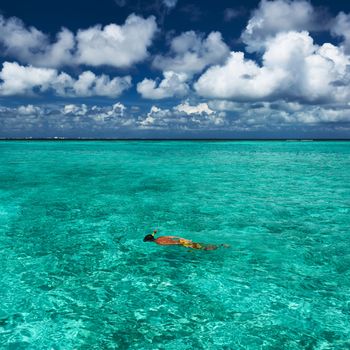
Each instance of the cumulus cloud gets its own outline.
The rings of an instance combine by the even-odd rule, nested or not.
[[[8,133],[12,134],[18,132],[27,136],[37,136],[42,134],[53,133],[52,136],[57,135],[66,135],[73,130],[76,136],[76,133],[93,133],[101,131],[126,130],[132,127],[137,127],[137,118],[133,115],[125,112],[128,108],[119,102],[109,106],[97,106],[95,105],[89,106],[85,104],[68,104],[63,106],[47,105],[40,106],[28,105],[24,105],[16,107],[10,107],[0,106],[0,125],[1,135]]]
[[[159,80],[145,79],[137,85],[137,91],[141,94],[143,98],[154,99],[159,99],[175,97],[182,97],[188,94],[189,90],[189,83],[195,73],[199,73],[212,64],[223,62],[229,53],[227,45],[223,41],[220,32],[212,32],[206,37],[193,31],[188,31],[172,39],[170,45],[170,52],[166,55],[157,55],[154,59],[153,66],[163,71],[164,78],[160,81]]]
[[[126,20],[124,25],[111,24],[104,27],[99,26],[95,26],[85,30],[79,30],[77,34],[77,62],[93,66],[108,65],[116,67],[128,67],[135,63],[139,62],[146,58],[148,54],[147,50],[151,43],[157,28],[154,16],[145,19],[132,14]]]
[[[199,95],[207,97],[220,98],[230,98],[240,100],[248,100],[265,98],[275,91],[280,82],[284,79],[280,74],[275,76],[264,67],[259,67],[254,61],[245,59],[243,52],[233,52],[230,57],[224,65],[211,67],[201,76],[194,86]]]
[[[172,71],[178,73],[183,73],[189,76],[200,72],[208,66],[222,62],[229,55],[229,49],[222,39],[221,33],[217,32],[211,32],[206,38],[192,31],[188,31],[172,39],[170,45],[170,51],[166,56],[158,55],[156,56],[153,62],[153,66],[164,71]]]
[[[20,65],[16,63],[5,62],[2,69],[0,73],[0,79],[2,80],[0,84],[0,94],[4,96],[13,95],[25,94],[29,94],[33,92],[33,88],[35,87],[41,91],[46,91],[49,87],[51,82],[57,78],[57,71],[53,69],[43,68],[37,68],[30,66],[25,67]]]
[[[65,65],[70,65],[74,60],[73,52],[75,45],[74,34],[67,29],[63,28],[57,35],[55,42],[50,45],[46,45],[42,50],[41,54],[36,54],[27,57],[26,61],[39,66],[46,67],[57,67]]]
[[[152,99],[161,99],[175,97],[180,97],[184,96],[188,93],[189,89],[187,82],[187,78],[186,74],[177,73],[171,71],[163,73],[164,77],[159,83],[157,81],[150,79],[145,79],[141,82],[137,84],[137,91],[141,94],[143,98]]]
[[[86,104],[67,104],[60,107],[27,105],[16,107],[0,107],[0,128],[12,129],[47,125],[51,129],[64,130],[83,129],[94,130],[128,128],[136,130],[253,130],[289,128],[293,125],[309,126],[341,124],[350,129],[350,15],[342,12],[330,22],[326,15],[322,21],[319,10],[304,0],[262,0],[257,9],[253,12],[241,38],[248,52],[257,53],[249,57],[243,52],[230,51],[219,32],[212,32],[208,35],[187,31],[171,39],[168,53],[153,56],[152,66],[162,71],[162,78],[141,80],[137,85],[137,91],[143,98],[153,100],[192,97],[179,104],[165,108],[161,105],[145,110],[144,104],[127,107],[120,103],[107,106],[90,106]],[[53,38],[33,27],[29,27],[17,18],[7,19],[0,15],[0,47],[4,56],[15,57],[28,65],[5,61],[0,74],[0,96],[31,95],[42,93],[65,97],[80,97],[99,96],[114,98],[119,96],[132,85],[130,76],[112,77],[85,69],[76,77],[58,70],[60,66],[68,65],[111,66],[119,68],[126,68],[145,59],[157,29],[155,17],[143,18],[132,14],[122,25],[94,26],[74,33],[64,28]],[[316,44],[309,33],[328,29],[343,42],[337,46],[330,43]],[[156,5],[166,14],[176,5],[177,0],[157,0]],[[238,9],[230,8],[224,12],[228,22],[242,13]],[[127,2],[118,0],[119,6],[125,6]],[[198,97],[191,93],[192,85]]]
[[[84,64],[94,66],[107,65],[124,68],[144,60],[148,54],[148,49],[157,30],[157,25],[153,16],[145,19],[133,14],[128,17],[123,25],[110,24],[103,27],[99,25],[86,29],[78,30],[76,35],[64,28],[57,34],[55,42],[51,42],[50,37],[34,27],[28,27],[19,19],[14,17],[7,19],[0,15],[0,44],[3,48],[3,55],[13,57],[24,63],[32,64],[36,66],[57,68],[66,65]]]
[[[41,114],[42,112],[42,108],[35,106],[31,104],[27,105],[23,105],[18,107],[17,110],[18,114],[21,115],[27,116],[30,115]]]
[[[103,74],[99,76],[90,71],[87,71],[80,74],[77,80],[70,78],[65,81],[61,82],[58,75],[57,81],[52,83],[53,88],[56,90],[59,95],[66,96],[79,96],[83,97],[96,96],[103,96],[112,98],[117,97],[123,93],[123,92],[131,87],[131,76],[121,77],[116,77],[111,79],[106,75]]]
[[[350,55],[350,14],[345,14],[344,12],[340,12],[337,16],[333,22],[333,24],[331,29],[331,33],[336,36],[342,37],[344,41],[343,42],[342,44],[346,53]]]
[[[342,103],[348,100],[350,96],[350,80],[349,57],[347,53],[348,42],[350,42],[350,21],[348,15],[341,13],[331,22],[329,16],[311,5],[311,3],[303,0],[277,0],[273,1],[262,0],[257,9],[253,11],[252,15],[241,37],[246,46],[247,52],[259,52],[262,56],[261,64],[251,59],[247,59],[243,52],[232,52],[224,64],[211,65],[193,86],[200,96],[211,98],[231,99],[235,101],[255,101],[282,99],[304,103]],[[321,45],[316,45],[310,35],[310,31],[325,30],[331,29],[333,35],[342,37],[344,41],[342,48],[328,43]]]
[[[47,38],[45,34],[33,27],[26,28],[23,22],[19,19],[14,17],[7,19],[0,15],[0,41],[5,50],[7,54],[17,55],[19,59],[24,59],[31,55],[35,51],[40,50],[42,44],[46,42]]]
[[[210,109],[206,103],[201,103],[197,105],[190,105],[188,101],[168,109],[163,109],[153,105],[145,117],[140,120],[139,127],[147,129],[161,129],[184,130],[195,130],[208,128],[215,129],[222,128],[226,125],[225,112],[216,112]]]
[[[75,44],[74,35],[68,30],[64,28],[57,34],[56,40],[51,44],[48,36],[34,27],[26,27],[20,19],[14,17],[7,19],[0,15],[0,44],[3,48],[3,55],[15,57],[22,62],[26,62],[44,67],[55,67],[71,63],[73,59],[72,54]]]
[[[74,104],[65,105],[61,110],[61,112],[64,116],[68,116],[76,118],[80,118],[82,120],[93,122],[107,127],[108,125],[112,127],[117,125],[124,126],[131,125],[135,123],[135,119],[130,115],[128,115],[124,112],[128,109],[126,106],[119,102],[109,106],[88,106],[85,104],[80,105]]]
[[[251,60],[245,59],[243,52],[233,52],[224,65],[217,65],[209,68],[199,79],[195,85],[196,91],[202,96],[213,98],[218,98],[238,100],[257,100],[277,98],[282,98],[311,102],[343,102],[348,100],[350,96],[350,86],[349,56],[345,55],[343,51],[334,45],[328,43],[321,46],[316,45],[313,40],[307,32],[288,32],[279,34],[267,42],[262,64],[261,66]]]
[[[266,0],[262,0],[257,9],[253,13],[241,37],[243,42],[247,45],[246,51],[251,52],[264,50],[266,42],[272,38],[277,34],[281,32],[296,31],[310,31],[327,29],[329,25],[327,16],[323,15],[312,6],[310,2],[302,0],[276,0],[272,1]]]
[[[209,103],[209,107],[215,111],[225,111],[230,117],[230,128],[244,131],[261,130],[287,130],[294,126],[301,127],[317,127],[319,131],[323,127],[327,127],[334,130],[342,123],[344,125],[349,124],[346,128],[350,129],[350,107],[348,104],[336,105],[325,105],[321,106],[315,105],[304,105],[297,102],[288,102],[281,100],[270,102],[246,103],[235,102],[224,100],[213,100]]]
[[[139,120],[138,128],[145,129],[163,130],[168,129],[175,130],[205,130],[240,131],[242,132],[264,130],[262,131],[290,130],[295,127],[300,129],[311,130],[310,128],[333,130],[350,128],[350,107],[347,103],[340,106],[332,105],[317,106],[313,105],[305,105],[295,102],[288,102],[281,100],[274,102],[243,103],[223,100],[213,100],[208,103],[189,104],[188,100],[171,108],[163,108],[153,105],[148,113]]]
[[[62,109],[62,113],[65,115],[79,115],[83,116],[87,114],[88,110],[88,108],[86,104],[77,105],[75,104],[67,104],[69,105],[65,105]]]
[[[185,102],[180,104],[175,107],[174,107],[177,111],[182,112],[183,112],[188,115],[197,114],[205,114],[210,115],[214,113],[214,111],[209,108],[207,103],[200,103],[197,105],[190,105],[188,101]]]
[[[212,110],[204,103],[192,105],[186,102],[168,109],[152,106],[149,111],[140,113],[139,109],[128,107],[119,102],[109,106],[103,106],[80,104],[68,104],[61,106],[41,106],[25,105],[17,107],[8,107],[0,106],[0,136],[5,132],[21,131],[30,135],[39,133],[43,131],[63,135],[67,135],[72,130],[78,133],[86,131],[92,132],[120,130],[122,131],[129,130],[139,131],[150,130],[205,130],[206,128],[217,129],[225,127],[226,123],[224,112],[217,112]]]
[[[122,92],[131,87],[131,76],[121,77],[116,77],[112,79],[103,74],[98,76],[89,71],[84,72],[79,75],[77,80],[65,73],[59,73],[56,69],[48,68],[38,68],[30,66],[22,66],[15,62],[4,62],[3,67],[0,73],[0,95],[4,96],[17,95],[29,95],[33,94],[37,91],[41,92],[52,91],[57,95],[70,97],[81,96],[79,97],[96,96],[115,97],[119,96]]]
[[[24,136],[56,135],[65,136],[96,135],[106,135],[123,137],[129,131],[137,132],[157,130],[178,132],[215,130],[247,132],[258,131],[314,130],[330,132],[348,132],[350,128],[350,107],[348,103],[333,105],[304,105],[297,102],[288,102],[281,100],[270,102],[241,103],[223,100],[213,100],[208,103],[204,102],[196,103],[185,101],[172,107],[164,108],[153,105],[146,113],[135,106],[127,107],[119,102],[112,105],[103,106],[80,104],[68,104],[59,106],[51,105],[24,105],[16,107],[0,106],[0,136],[17,134]]]
[[[172,114],[171,110],[167,109],[162,109],[156,106],[152,106],[150,110],[147,114],[145,118],[143,118],[140,122],[140,126],[146,128],[162,128],[167,125],[171,122]]]

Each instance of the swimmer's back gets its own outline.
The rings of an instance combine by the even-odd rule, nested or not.
[[[160,245],[183,245],[184,241],[183,243],[184,239],[183,238],[175,236],[163,236],[161,237],[157,237],[159,238],[155,239],[155,243],[159,244]],[[190,240],[189,242],[191,242]]]

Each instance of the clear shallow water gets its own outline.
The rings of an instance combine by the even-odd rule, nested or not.
[[[350,349],[350,143],[340,142],[0,142],[0,243],[1,269],[0,300],[0,347],[6,349],[286,349]],[[157,226],[161,235],[176,234],[204,243],[229,243],[232,248],[209,252],[158,246],[142,242],[142,237]]]

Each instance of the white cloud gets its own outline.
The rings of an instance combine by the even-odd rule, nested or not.
[[[294,114],[294,118],[297,122],[305,124],[312,124],[333,123],[350,122],[350,109],[342,109],[335,107],[331,107],[313,106],[311,107],[307,107],[299,112]]]
[[[161,99],[175,97],[181,97],[187,94],[189,89],[187,83],[187,77],[185,74],[181,74],[170,71],[163,73],[164,77],[157,85],[157,81],[149,79],[145,79],[141,82],[137,84],[137,91],[141,94],[143,98],[154,99]]]
[[[266,42],[266,50],[263,56],[263,63],[260,67],[253,61],[245,59],[242,52],[232,52],[230,57],[224,65],[211,67],[201,76],[195,85],[196,91],[202,96],[213,98],[218,98],[238,100],[257,100],[277,98],[283,97],[287,99],[292,99],[310,102],[343,102],[348,100],[350,96],[350,73],[348,67],[350,63],[349,56],[345,55],[341,49],[329,43],[319,46],[315,44],[307,32],[288,32],[279,34]]]
[[[331,31],[333,35],[342,37],[344,39],[343,44],[344,49],[347,54],[350,54],[350,14],[345,14],[344,12],[340,12],[335,19],[332,26]]]
[[[46,44],[47,38],[45,34],[33,27],[26,28],[23,22],[19,19],[14,17],[7,19],[0,15],[0,41],[4,48],[6,53],[17,56],[20,59],[25,59],[33,54],[33,52],[37,51],[41,49],[42,44]]]
[[[27,61],[39,66],[44,67],[59,67],[65,65],[69,65],[74,61],[73,52],[75,45],[74,34],[67,29],[63,28],[57,35],[56,42],[50,45],[46,45],[42,53],[27,58]]]
[[[102,122],[100,121],[107,122],[113,120],[119,120],[119,123],[125,126],[133,124],[131,119],[127,116],[124,120],[123,118],[125,115],[126,108],[122,103],[118,102],[119,103],[114,104],[110,107],[102,107],[93,106],[91,110],[96,115],[92,118],[96,121]]]
[[[221,33],[217,32],[211,32],[206,38],[192,31],[188,31],[172,39],[170,46],[170,50],[169,54],[165,56],[157,55],[153,62],[153,66],[164,71],[172,71],[178,73],[183,73],[189,76],[200,72],[208,66],[212,64],[220,63],[229,55],[229,49],[222,39]]]
[[[58,73],[58,70],[47,68],[37,68],[30,66],[22,66],[17,63],[4,62],[3,67],[0,73],[0,95],[6,96],[15,95],[26,95],[35,94],[35,91],[45,92],[51,90],[57,95],[70,97],[79,96],[83,97],[92,96],[96,96],[115,97],[119,96],[122,92],[131,87],[131,76],[120,77],[116,77],[112,79],[105,75],[96,76],[93,72],[87,71],[79,75],[77,80],[65,73]]]
[[[317,106],[313,105],[305,105],[295,102],[286,102],[282,100],[273,102],[243,103],[221,100],[213,100],[207,104],[203,102],[191,104],[187,101],[169,108],[161,108],[153,105],[148,112],[144,113],[132,106],[128,107],[119,102],[112,105],[103,106],[80,104],[68,104],[63,106],[47,105],[24,105],[16,107],[10,107],[0,106],[0,135],[12,135],[16,131],[26,135],[38,135],[44,131],[44,135],[72,135],[67,133],[73,130],[75,136],[85,135],[101,131],[107,132],[111,135],[125,136],[124,131],[128,130],[139,131],[164,130],[177,132],[188,131],[205,131],[209,130],[234,131],[297,131],[308,130],[340,132],[344,133],[350,131],[350,104]],[[111,134],[114,130],[121,130],[120,134]]]
[[[18,114],[27,116],[30,115],[38,114],[42,113],[42,108],[30,104],[28,105],[19,106],[17,109]]]
[[[152,129],[171,129],[190,130],[210,128],[213,129],[221,128],[226,125],[225,114],[224,112],[216,112],[210,109],[206,103],[201,103],[197,105],[190,105],[188,101],[173,107],[170,109],[163,109],[153,105],[145,117],[141,119],[139,125],[141,128]]]
[[[118,97],[124,91],[131,87],[131,76],[121,77],[116,77],[111,79],[106,75],[103,74],[97,77],[92,71],[86,71],[79,75],[78,79],[69,83],[63,83],[62,87],[66,90],[60,94],[64,95],[79,96],[84,97],[93,96]],[[55,89],[60,89],[57,85]]]
[[[350,74],[348,67],[350,63],[350,57],[344,54],[341,49],[327,42],[321,46],[315,44],[309,34],[305,32],[298,33],[293,32],[279,34],[276,38],[271,40],[267,45],[267,49],[263,57],[264,66],[273,71],[284,71],[285,78],[278,87],[278,93],[298,99],[310,102],[323,102],[328,101],[337,102],[342,102],[348,100],[349,96]]]
[[[25,94],[29,94],[33,93],[33,88],[35,87],[39,89],[40,91],[44,91],[48,89],[51,83],[57,76],[57,71],[53,69],[43,68],[37,68],[30,66],[22,66],[17,63],[4,62],[3,67],[0,73],[0,78],[2,81],[0,85],[0,94],[4,96],[13,95]]]
[[[76,35],[64,28],[58,33],[55,41],[51,42],[50,37],[34,27],[28,27],[19,19],[14,17],[7,19],[0,15],[0,43],[4,48],[3,55],[13,57],[24,63],[31,64],[36,66],[57,68],[66,65],[84,64],[93,66],[108,65],[121,68],[128,67],[145,59],[148,54],[148,49],[157,30],[156,20],[153,16],[146,19],[133,14],[128,17],[123,25],[111,24],[104,27],[97,25],[91,28],[78,30]]]
[[[130,117],[125,115],[126,106],[119,102],[109,106],[88,106],[85,104],[78,105],[76,104],[70,104],[66,105],[60,110],[63,115],[74,117],[87,117],[84,119],[88,119],[92,122],[96,122],[100,124],[109,124],[110,122],[111,126],[116,124],[123,125],[129,125],[131,121]]]
[[[237,128],[243,130],[253,130],[262,129],[269,130],[288,129],[294,126],[317,126],[327,125],[332,128],[337,127],[337,123],[350,123],[350,105],[346,104],[340,105],[325,105],[321,106],[313,105],[304,105],[297,102],[288,102],[281,100],[274,102],[242,103],[223,100],[214,100],[209,103],[209,107],[215,111],[226,111],[231,117],[230,124],[232,128]]]
[[[61,112],[65,115],[69,115],[70,114],[75,115],[79,115],[83,116],[87,114],[88,110],[88,108],[86,104],[77,105],[75,104],[67,104],[69,105],[65,105]]]
[[[29,63],[43,67],[54,67],[72,63],[73,60],[72,53],[75,44],[74,35],[68,30],[64,28],[57,34],[56,42],[50,43],[49,37],[47,35],[33,27],[26,27],[20,19],[14,17],[7,19],[0,15],[0,43],[4,48],[4,54],[8,56],[12,56],[23,62]]]
[[[187,101],[185,102],[180,104],[175,107],[174,108],[180,112],[183,112],[187,114],[187,115],[198,114],[207,114],[209,115],[214,113],[214,111],[209,108],[207,103],[200,103],[197,105],[192,106]]]
[[[199,79],[194,86],[199,95],[212,98],[218,98],[242,100],[252,100],[265,98],[274,93],[284,78],[284,71],[273,72],[265,67],[259,67],[254,61],[245,59],[243,52],[232,52],[230,57],[224,65],[220,66],[214,66],[208,69]]]
[[[133,64],[141,61],[147,57],[148,53],[147,49],[151,44],[152,40],[157,29],[155,18],[152,16],[146,19],[140,17],[132,14],[126,20],[124,25],[111,24],[104,27],[98,25],[85,30],[79,30],[77,34],[77,61],[80,63],[95,66],[104,65],[108,65],[116,67],[129,67]]]
[[[26,133],[26,135],[37,135],[44,132],[44,136],[51,132],[55,135],[61,135],[72,130],[80,134],[93,133],[100,130],[111,131],[120,129],[137,128],[137,119],[134,115],[126,113],[126,107],[119,102],[112,105],[106,106],[89,106],[85,104],[68,104],[64,106],[47,105],[42,106],[26,105],[15,107],[10,107],[0,106],[0,133],[8,132],[11,134],[14,132]]]
[[[154,99],[161,99],[175,97],[183,97],[189,93],[189,83],[193,75],[202,71],[209,65],[222,62],[229,52],[227,45],[223,41],[220,32],[211,32],[206,38],[192,31],[188,31],[172,39],[170,46],[170,52],[165,56],[157,55],[153,62],[153,66],[159,69],[163,70],[164,77],[161,81],[149,79],[145,79],[137,85],[137,91],[141,94],[143,98]]]
[[[281,32],[296,31],[301,31],[306,30],[310,31],[315,30],[326,30],[328,25],[322,18],[311,4],[310,2],[302,0],[276,0],[272,1],[266,0],[262,0],[250,19],[242,35],[242,40],[247,46],[247,51],[251,52],[264,50],[266,42]]]
[[[165,126],[169,123],[169,118],[171,118],[172,114],[170,110],[168,109],[162,109],[156,106],[152,106],[150,110],[147,114],[145,118],[140,119],[140,127],[143,128],[155,128],[159,127],[161,128]]]

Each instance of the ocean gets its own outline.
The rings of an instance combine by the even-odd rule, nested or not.
[[[350,349],[350,142],[209,141],[0,141],[0,249],[1,263],[0,304],[0,349],[170,349]],[[143,237],[158,228],[158,235],[177,235],[198,242],[231,245],[214,251],[193,250],[182,247],[169,247],[143,242]]]

